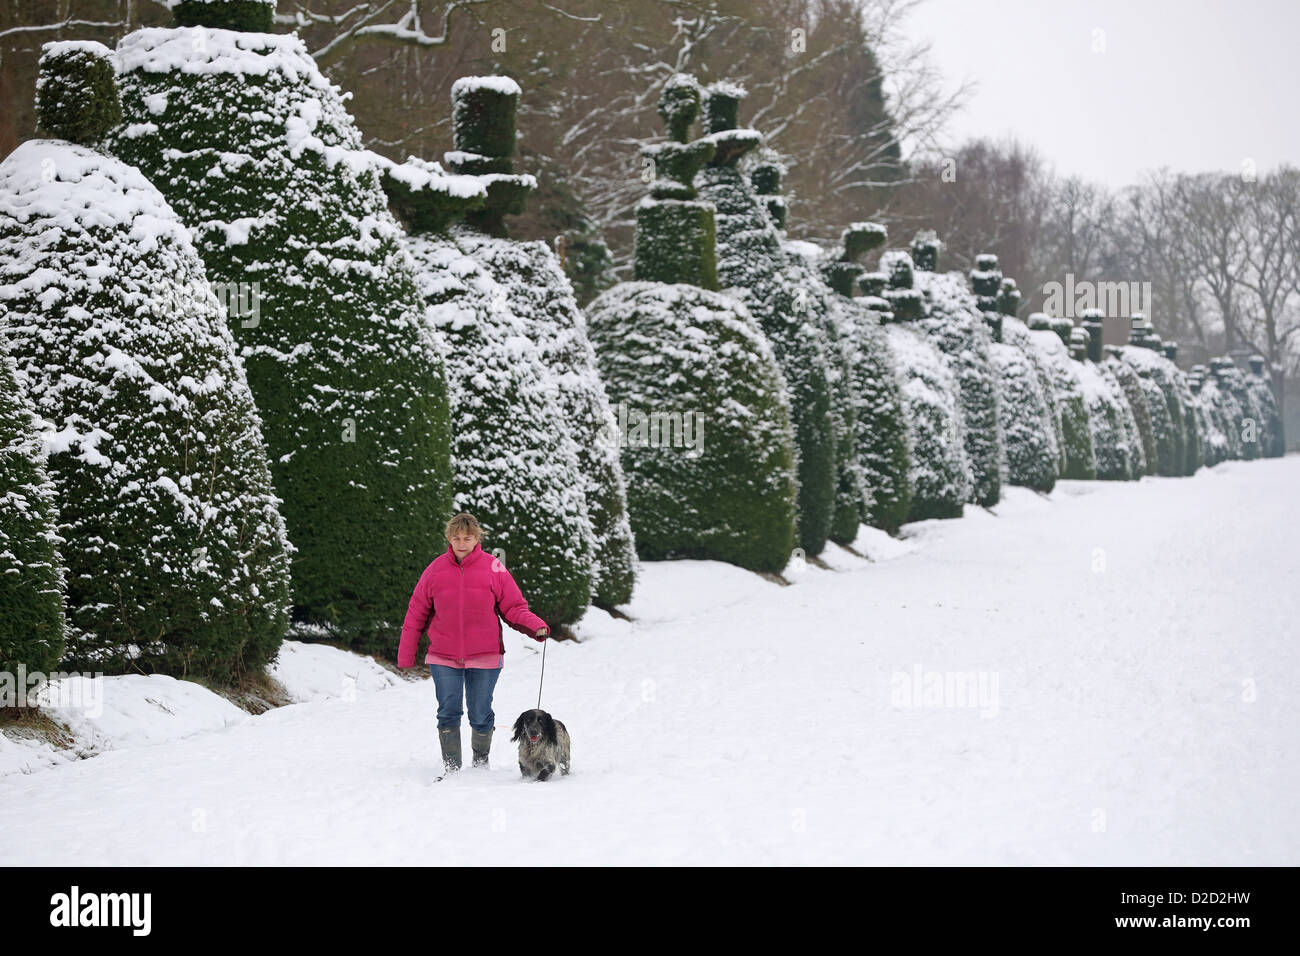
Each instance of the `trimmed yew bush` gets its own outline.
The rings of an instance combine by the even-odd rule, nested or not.
[[[276,655],[288,622],[290,552],[272,483],[259,417],[223,313],[187,231],[156,189],[135,169],[91,149],[61,141],[33,140],[20,145],[0,166],[0,323],[37,414],[49,424],[44,439],[50,475],[58,491],[58,528],[67,570],[69,635],[64,662],[80,669],[200,675],[223,681],[260,668]]]
[[[442,529],[452,505],[447,385],[400,228],[388,210],[374,155],[362,149],[361,137],[339,91],[323,76],[299,37],[210,28],[222,4],[199,4],[193,29],[139,29],[118,43],[126,124],[112,136],[112,149],[156,181],[191,230],[213,283],[257,290],[258,314],[232,317],[230,327],[239,342],[253,393],[264,416],[274,478],[291,538],[299,551],[293,566],[294,617],[365,651],[392,651],[414,581],[445,545]]]
[[[636,554],[627,507],[625,481],[617,445],[609,440],[614,414],[597,370],[596,356],[572,286],[557,255],[542,241],[521,242],[509,239],[503,216],[523,210],[522,198],[506,206],[494,206],[493,189],[512,169],[507,163],[513,151],[518,86],[506,77],[464,77],[453,85],[453,152],[446,157],[472,168],[469,158],[491,170],[477,177],[488,188],[487,215],[476,213],[452,230],[457,248],[480,264],[503,292],[510,312],[519,317],[524,335],[538,346],[541,362],[549,373],[543,380],[576,452],[577,476],[572,487],[585,498],[586,522],[575,519],[569,533],[591,539],[590,600],[607,609],[629,601],[633,592]],[[586,603],[558,603],[552,613],[561,622],[576,620]],[[583,562],[582,548],[575,544],[564,559],[575,567]],[[535,185],[532,177],[513,177],[523,196]],[[547,582],[539,578],[533,593],[545,590]],[[656,233],[643,234],[652,247]],[[576,589],[559,588],[557,593],[577,593]],[[552,534],[535,529],[534,535]],[[567,576],[576,581],[577,570]]]
[[[781,237],[737,165],[744,147],[755,148],[761,141],[753,131],[710,128],[708,140],[713,143],[726,142],[730,148],[712,160],[699,176],[699,196],[715,207],[718,283],[741,299],[770,342],[790,391],[790,400],[798,446],[799,509],[798,514],[799,543],[808,555],[819,555],[830,535],[839,477],[836,459],[837,436],[832,407],[831,362],[825,334],[807,310],[807,292],[789,283]]]
[[[990,358],[997,375],[1007,470],[1007,481],[1011,484],[1048,492],[1053,488],[1057,477],[1059,452],[1056,443],[1051,413],[1036,371],[1029,360],[1019,348],[1005,343],[995,343],[990,346]]]
[[[625,409],[626,428],[620,428],[630,516],[639,555],[648,560],[685,557],[718,559],[757,571],[779,572],[786,566],[796,542],[794,530],[797,489],[794,442],[788,394],[772,349],[743,305],[729,297],[692,286],[637,282],[620,284],[600,295],[588,308],[588,322],[606,387],[614,405]]]

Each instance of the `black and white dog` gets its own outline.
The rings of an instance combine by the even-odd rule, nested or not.
[[[547,780],[559,768],[562,775],[570,772],[570,737],[563,723],[552,718],[550,714],[540,709],[532,709],[521,714],[515,723],[512,741],[519,741],[519,766],[523,777],[534,777],[541,781]]]

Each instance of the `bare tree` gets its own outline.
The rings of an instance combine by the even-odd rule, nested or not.
[[[1236,281],[1245,294],[1241,297],[1239,334],[1240,341],[1266,357],[1273,370],[1275,392],[1282,402],[1285,372],[1296,367],[1296,343],[1300,340],[1300,298],[1297,294],[1297,220],[1300,216],[1300,171],[1293,167],[1281,167],[1256,182],[1244,182],[1238,187],[1244,234],[1249,238],[1249,255]]]

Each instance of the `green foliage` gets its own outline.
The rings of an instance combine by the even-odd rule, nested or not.
[[[121,120],[122,114],[111,51],[99,43],[74,42],[70,43],[48,43],[43,46],[36,89],[36,105],[39,128],[51,136],[83,145],[95,145]]]
[[[858,222],[850,225],[841,233],[842,257],[844,261],[855,262],[876,249],[882,248],[887,240],[887,231],[885,225],[869,222]]]
[[[432,183],[421,183],[414,185],[408,179],[395,177],[392,170],[385,170],[381,176],[381,183],[392,209],[409,232],[420,233],[445,234],[452,222],[464,216],[469,211],[483,208],[485,196],[464,197],[445,190],[434,188]]]
[[[1060,417],[1062,433],[1060,443],[1063,461],[1061,477],[1069,479],[1095,480],[1097,476],[1097,463],[1092,441],[1092,432],[1088,408],[1076,367],[1059,335],[1054,331],[1046,329],[1034,329],[1031,315],[1031,338],[1050,365],[1055,399]]]
[[[693,199],[698,194],[693,183],[696,175],[714,156],[717,146],[709,140],[697,140],[686,144],[672,142],[649,145],[642,150],[642,155],[652,160],[655,172],[655,179],[651,189],[651,196],[656,199]]]
[[[867,478],[857,451],[859,436],[856,420],[857,407],[860,400],[854,378],[854,352],[859,345],[849,340],[849,329],[843,328],[841,304],[815,271],[800,258],[792,255],[786,273],[786,286],[796,290],[795,306],[802,306],[815,329],[821,333],[827,361],[836,472],[836,487],[829,536],[835,542],[848,545],[857,537],[860,525],[869,513],[871,498]]]
[[[964,452],[964,435],[958,385],[943,356],[914,325],[893,323],[886,328],[890,350],[896,362],[909,430],[910,462],[909,484],[911,493],[907,515],[907,521],[960,517],[970,491],[970,467]]]
[[[62,541],[56,530],[58,511],[55,488],[48,475],[37,436],[35,415],[16,377],[14,361],[5,351],[0,337],[0,608],[0,673],[15,673],[20,664],[30,671],[50,672],[57,667],[65,647],[66,623],[64,608],[65,574],[58,548]]]
[[[779,194],[781,188],[782,170],[780,163],[772,161],[764,161],[754,166],[750,171],[750,181],[754,191],[760,195],[774,195]]]
[[[701,88],[695,78],[686,74],[675,74],[664,86],[657,106],[658,112],[667,127],[670,138],[679,143],[685,143],[689,135],[689,131],[699,114],[702,96]]]
[[[1180,476],[1188,474],[1189,456],[1186,417],[1177,380],[1179,373],[1176,367],[1153,347],[1154,337],[1148,332],[1140,337],[1144,345],[1128,345],[1119,350],[1120,356],[1133,367],[1140,377],[1156,386],[1156,390],[1147,389],[1148,405],[1157,447],[1157,474],[1164,476]],[[1157,392],[1162,399],[1163,410],[1151,407]],[[1196,457],[1195,445],[1196,435],[1193,430],[1192,441],[1192,459]]]
[[[757,571],[781,571],[793,550],[797,487],[794,441],[789,402],[774,354],[752,317],[735,299],[691,286],[636,282],[621,284],[598,297],[588,309],[589,328],[611,404],[624,410],[626,428],[620,427],[628,506],[639,556],[648,560],[685,557],[718,559]],[[672,435],[683,436],[680,426],[693,419],[698,455],[684,438],[672,445]],[[654,445],[651,415],[680,427],[661,429]]]
[[[865,297],[883,297],[888,286],[888,277],[884,274],[879,272],[863,273],[858,280],[859,287]]]
[[[832,290],[846,298],[852,298],[854,283],[863,272],[864,267],[855,262],[849,262],[837,260],[824,259],[817,263],[823,279]]]
[[[932,231],[918,234],[913,240],[911,247],[911,256],[917,270],[928,272],[937,272],[941,243]]]
[[[971,501],[986,507],[996,504],[1000,497],[1003,442],[999,411],[999,393],[989,354],[992,341],[988,327],[961,273],[937,273],[917,272],[916,277],[917,290],[926,294],[929,313],[917,323],[951,363],[958,383],[964,427],[965,454],[972,473]],[[898,259],[909,258],[906,253],[899,253]]]
[[[1054,487],[1058,469],[1058,451],[1052,429],[1051,415],[1038,378],[1030,362],[1018,348],[1008,344],[996,343],[990,347],[990,358],[997,373],[1007,469],[1007,479],[1010,484],[1048,492]]]
[[[493,168],[475,170],[481,173],[512,173],[513,169],[511,162],[516,146],[516,118],[519,90],[510,83],[487,84],[475,82],[483,78],[467,77],[457,81],[452,88],[452,125],[454,149],[497,161]],[[494,81],[504,78],[487,78]]]
[[[1103,365],[1114,377],[1123,391],[1134,420],[1141,455],[1134,455],[1134,468],[1129,477],[1138,478],[1144,474],[1155,475],[1157,468],[1158,453],[1152,421],[1145,394],[1136,372],[1120,358],[1115,348],[1111,347]]]
[[[719,287],[715,252],[715,209],[710,203],[667,200],[640,203],[637,209],[637,229],[635,274],[637,281],[690,284],[708,290],[715,290]]]
[[[996,309],[998,313],[1008,316],[1014,316],[1018,314],[1021,301],[1021,294],[1014,279],[1009,277],[1003,277],[997,295]]]
[[[712,84],[707,89],[704,100],[704,126],[706,133],[714,133],[737,128],[738,123],[738,111],[740,100],[746,95],[744,90],[735,84],[721,82]]]
[[[1263,417],[1263,431],[1262,455],[1269,458],[1280,457],[1285,454],[1284,424],[1276,398],[1270,385],[1264,375],[1264,361],[1262,357],[1251,359],[1252,365],[1251,373],[1247,377],[1247,386],[1252,392]]]

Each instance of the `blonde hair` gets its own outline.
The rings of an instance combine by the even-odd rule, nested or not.
[[[445,532],[448,539],[459,533],[468,533],[482,539],[482,529],[476,518],[471,514],[463,512],[456,515],[447,522]]]

